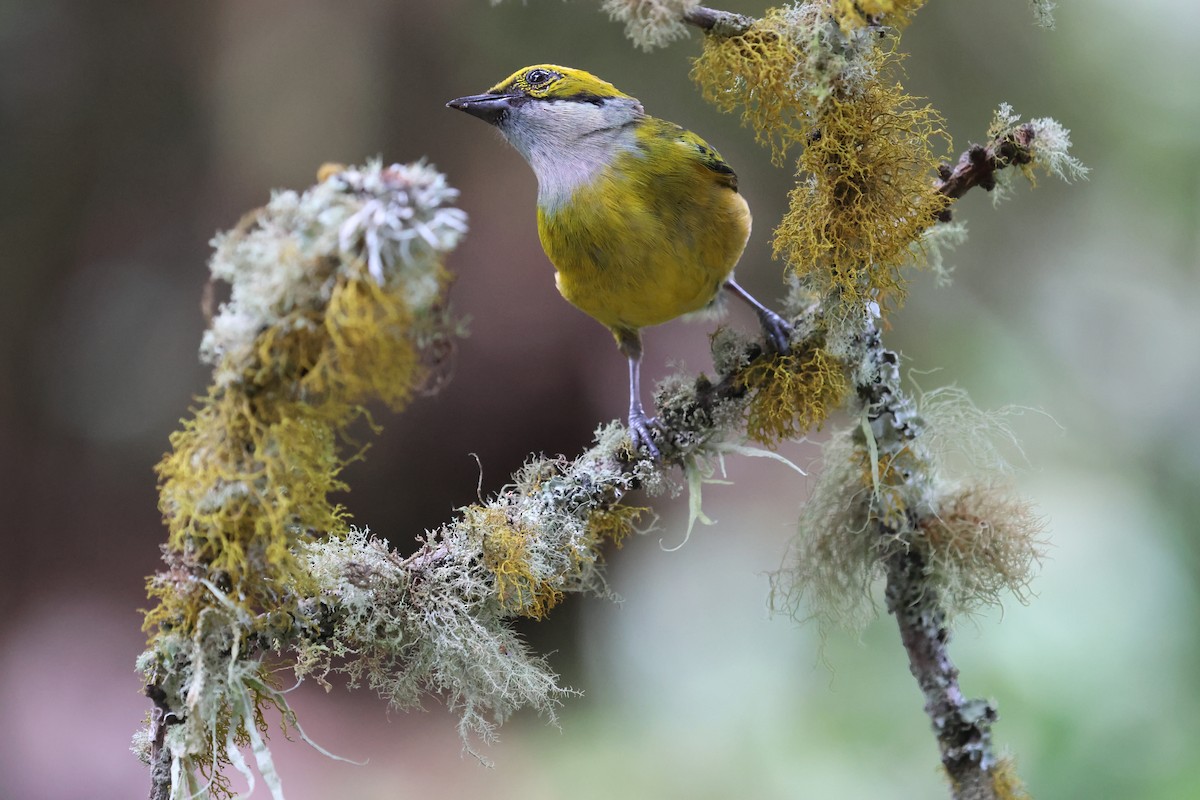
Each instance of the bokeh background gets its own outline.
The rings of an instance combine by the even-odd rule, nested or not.
[[[455,306],[472,320],[449,387],[400,416],[378,415],[386,430],[348,474],[350,511],[401,549],[475,497],[477,481],[493,492],[530,452],[578,453],[596,426],[624,410],[625,369],[606,332],[557,297],[533,224],[534,180],[526,165],[486,125],[442,107],[448,98],[480,91],[524,64],[556,61],[593,70],[644,101],[649,110],[701,132],[737,169],[758,226],[738,276],[765,299],[781,291],[768,243],[792,181],[735,121],[704,105],[686,76],[699,36],[648,55],[633,49],[593,2],[226,0],[191,2],[0,1],[0,508],[0,800],[143,797],[147,774],[126,749],[147,708],[131,664],[143,644],[138,611],[163,538],[151,469],[207,375],[196,359],[209,238],[280,187],[305,188],[323,161],[431,159],[461,189],[472,232],[452,258]],[[943,110],[958,150],[981,137],[998,102],[1066,124],[1092,179],[1072,187],[1047,179],[995,209],[981,191],[959,205],[972,236],[956,253],[952,287],[919,275],[890,335],[922,388],[957,383],[983,407],[1017,405],[1045,411],[1016,418],[1029,461],[1020,483],[1049,519],[1051,545],[1031,602],[963,621],[952,645],[966,692],[999,702],[997,734],[1037,798],[1179,798],[1200,796],[1200,626],[1198,620],[1200,249],[1200,6],[1185,0],[1063,0],[1055,32],[1036,29],[1022,0],[931,1],[904,37],[910,88]],[[808,483],[774,462],[731,457],[727,485],[708,488],[705,508],[718,524],[698,529],[683,549],[684,502],[656,499],[661,528],[611,554],[611,580],[623,603],[576,597],[526,634],[583,697],[567,699],[556,727],[522,716],[502,728],[490,771],[462,753],[451,717],[433,700],[425,713],[390,713],[368,692],[298,690],[295,702],[308,733],[331,751],[369,764],[351,767],[275,736],[277,763],[289,797],[704,798],[906,798],[943,796],[935,746],[892,622],[885,616],[861,634],[819,631],[767,613],[767,573],[781,563]],[[647,335],[649,380],[680,364],[705,369],[708,325],[672,323]],[[815,443],[786,450],[803,465],[816,458]],[[723,7],[753,13],[764,6],[739,0]],[[738,308],[730,324],[754,325]]]

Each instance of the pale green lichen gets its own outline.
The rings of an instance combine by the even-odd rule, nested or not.
[[[933,275],[938,286],[943,287],[949,285],[954,268],[947,260],[947,254],[966,242],[968,235],[966,223],[959,219],[947,222],[940,222],[926,229],[921,235],[920,239],[911,246],[914,261],[918,263],[923,262]]]
[[[1070,153],[1071,142],[1069,130],[1052,118],[1044,117],[1031,120],[1030,124],[1034,132],[1034,138],[1031,144],[1031,150],[1033,157],[1033,166],[1067,182],[1086,178],[1090,169]]]
[[[363,265],[378,286],[396,289],[397,300],[415,313],[429,313],[444,287],[443,254],[454,248],[467,228],[464,212],[447,204],[456,200],[458,191],[448,186],[443,175],[425,163],[385,166],[376,160],[363,167],[339,169],[303,193],[278,191],[265,208],[247,215],[236,228],[213,238],[215,251],[210,266],[213,279],[230,284],[230,296],[215,315],[201,343],[201,359],[217,368],[213,380],[219,387],[242,380],[260,359],[263,331],[300,332],[320,326],[320,318],[341,280],[353,281]]]
[[[1028,126],[1028,163],[1020,163],[1019,170],[1005,169],[996,172],[996,187],[992,193],[994,205],[1010,196],[1014,175],[1019,171],[1032,185],[1036,185],[1036,173],[1041,172],[1068,182],[1087,178],[1089,170],[1084,164],[1070,153],[1071,144],[1070,131],[1054,119],[1046,117],[1031,120],[1027,123],[1020,123],[1020,117],[1008,103],[1001,103],[994,115],[988,130],[989,138],[996,140],[1014,136],[1020,128]]]
[[[1029,4],[1034,16],[1036,24],[1047,29],[1053,29],[1055,26],[1054,13],[1057,3],[1050,0],[1029,0]]]
[[[966,477],[979,477],[1011,474],[1015,468],[1026,464],[1025,455],[1018,436],[1012,426],[1012,419],[1025,413],[1027,409],[1010,406],[992,410],[979,409],[971,400],[968,393],[960,387],[950,386],[921,393],[917,401],[919,412],[925,424],[922,443],[941,472]]]
[[[824,632],[836,625],[859,630],[877,615],[871,586],[884,575],[888,556],[911,547],[919,548],[929,568],[929,586],[940,592],[948,612],[969,614],[982,606],[998,605],[1008,593],[1023,602],[1028,595],[1028,584],[1043,555],[1043,520],[1015,493],[1005,477],[1011,459],[1021,451],[1007,419],[1013,411],[981,412],[960,389],[946,388],[920,396],[906,426],[920,428],[914,439],[877,441],[881,428],[864,422],[859,427],[835,432],[823,449],[822,468],[799,518],[799,535],[783,568],[772,576],[772,607],[801,618],[816,618]]]
[[[612,19],[625,24],[625,32],[635,45],[647,51],[664,46],[688,35],[688,29],[684,21],[685,14],[700,5],[700,0],[603,0],[601,7]]]
[[[322,684],[331,671],[346,674],[352,687],[365,683],[397,709],[412,709],[430,694],[443,697],[448,707],[460,715],[460,732],[466,744],[473,735],[490,742],[495,726],[526,705],[552,718],[562,695],[568,693],[542,658],[532,655],[522,638],[503,622],[507,614],[494,593],[494,576],[480,559],[480,549],[463,528],[448,527],[430,536],[419,555],[405,560],[366,530],[353,530],[345,537],[311,543],[304,552],[320,590],[315,599],[328,608],[329,630],[320,637],[306,638],[297,645],[296,677],[315,676]]]

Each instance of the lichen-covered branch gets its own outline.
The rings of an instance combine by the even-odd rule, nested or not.
[[[992,751],[990,727],[997,712],[984,700],[965,700],[958,685],[958,672],[951,662],[947,648],[950,639],[947,616],[937,579],[931,579],[932,566],[926,555],[928,544],[918,537],[923,517],[936,517],[940,511],[931,499],[933,480],[920,438],[924,425],[913,402],[899,387],[898,355],[883,348],[877,329],[869,324],[864,340],[867,358],[876,364],[875,379],[857,387],[877,464],[888,465],[878,479],[890,489],[872,494],[871,534],[888,543],[882,566],[886,576],[885,594],[888,611],[895,617],[913,674],[926,700],[927,709],[956,800],[993,800],[998,797],[991,772],[997,761]],[[901,497],[899,507],[893,498]]]
[[[1009,166],[1030,164],[1032,157],[1030,147],[1035,135],[1033,126],[1027,123],[1007,132],[987,145],[972,145],[960,157],[956,165],[952,167],[946,162],[939,166],[939,180],[936,186],[939,192],[949,198],[960,199],[972,188],[978,186],[989,192],[996,187],[996,171]],[[941,217],[944,222],[950,219],[950,211],[948,206]]]
[[[958,683],[958,673],[949,656],[948,647],[951,636],[941,599],[925,578],[926,566],[919,551],[895,552],[887,563],[886,601],[889,612],[895,617],[910,664],[910,669],[926,699],[926,709],[939,745],[943,765],[952,784],[953,796],[962,800],[997,800],[1002,797],[994,775],[999,766],[1005,778],[1003,763],[997,761],[992,748],[991,727],[998,717],[995,708],[984,699],[965,700]]]
[[[277,795],[277,778],[259,731],[264,706],[277,705],[286,724],[295,724],[282,695],[273,688],[262,641],[281,651],[319,626],[305,601],[321,591],[305,558],[305,547],[326,537],[346,536],[345,514],[330,498],[347,458],[338,438],[368,400],[379,399],[399,409],[434,375],[456,331],[445,310],[443,258],[465,231],[465,215],[448,204],[457,195],[430,166],[372,164],[356,169],[332,168],[307,193],[282,192],[217,240],[211,275],[230,284],[230,296],[213,318],[201,346],[201,357],[213,367],[213,385],[182,429],[171,436],[172,451],[159,463],[160,507],[168,532],[163,569],[147,581],[154,607],[145,616],[150,647],[137,662],[154,705],[150,728],[134,745],[152,769],[152,795],[177,797],[228,791],[225,766],[250,774],[238,748],[250,746],[263,778]]]
[[[779,606],[823,621],[859,625],[874,615],[870,587],[881,579],[927,705],[956,799],[1022,796],[1010,763],[993,756],[989,731],[996,712],[984,701],[964,701],[947,650],[951,614],[998,602],[1009,592],[1021,599],[1040,555],[1041,520],[1007,485],[993,438],[1010,436],[1002,421],[971,406],[959,391],[945,390],[914,399],[900,390],[899,357],[882,346],[877,319],[904,300],[911,261],[937,262],[937,246],[954,243],[963,230],[949,225],[951,204],[975,186],[1003,188],[1015,171],[1032,179],[1036,169],[1070,180],[1087,172],[1069,153],[1069,134],[1050,118],[1021,124],[1010,107],[1001,104],[984,147],[972,147],[954,168],[936,163],[931,142],[946,138],[937,111],[902,92],[895,67],[898,51],[878,46],[883,28],[896,38],[923,2],[846,2],[833,0],[775,8],[742,29],[707,37],[692,72],[708,99],[724,110],[738,111],[779,164],[791,148],[801,149],[789,211],[775,233],[775,248],[819,309],[827,351],[842,362],[853,385],[848,407],[858,426],[832,434],[822,470],[801,514],[801,533],[791,565],[776,577],[773,594]],[[945,461],[948,450],[974,453],[982,469],[957,476]]]
[[[276,706],[285,725],[303,733],[269,674],[282,663],[322,682],[333,671],[372,688],[397,708],[410,708],[432,693],[460,713],[463,741],[490,740],[494,727],[522,706],[550,715],[568,690],[508,625],[514,617],[543,618],[568,592],[604,592],[602,549],[633,531],[643,510],[620,504],[630,488],[662,489],[676,464],[693,477],[739,444],[746,422],[765,439],[776,429],[815,423],[842,399],[839,365],[823,360],[810,342],[813,324],[799,320],[796,346],[787,358],[768,354],[763,345],[726,332],[717,337],[717,377],[680,377],[659,390],[661,463],[637,458],[619,424],[602,428],[595,447],[574,460],[534,458],[495,497],[464,509],[407,558],[392,552],[385,541],[351,526],[330,498],[347,457],[338,446],[339,434],[371,397],[399,409],[434,373],[456,331],[445,307],[443,258],[465,230],[464,216],[446,204],[455,194],[428,165],[332,167],[305,193],[282,192],[217,240],[211,274],[230,284],[230,297],[213,317],[200,352],[213,367],[214,385],[159,466],[161,506],[168,531],[163,570],[150,578],[149,648],[137,662],[155,709],[134,747],[151,767],[153,797],[227,792],[229,767],[254,778],[239,749],[248,747],[273,793],[282,791],[260,729],[265,708]]]

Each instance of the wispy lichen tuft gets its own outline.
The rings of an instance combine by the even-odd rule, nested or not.
[[[1054,12],[1058,3],[1048,0],[1029,0],[1030,7],[1034,15],[1036,24],[1047,29],[1052,29],[1055,27]]]
[[[857,428],[836,432],[824,448],[821,472],[800,515],[799,532],[785,566],[772,577],[773,607],[796,616],[817,619],[823,631],[835,626],[859,629],[874,618],[876,609],[871,586],[884,575],[889,556],[917,548],[928,567],[928,586],[940,593],[950,613],[969,613],[983,606],[1000,604],[1007,591],[1023,602],[1028,597],[1028,585],[1043,554],[1043,520],[1012,489],[1005,474],[1017,442],[1006,420],[1012,411],[987,412],[977,409],[960,389],[950,388],[924,394],[916,405],[918,413],[904,423],[909,431],[920,431],[914,439],[878,441],[880,427],[864,423]]]
[[[834,432],[823,448],[820,468],[801,511],[798,523],[799,532],[781,570],[771,575],[771,604],[773,609],[800,619],[816,619],[823,632],[836,625],[859,630],[874,618],[875,611],[871,595],[872,582],[880,576],[884,543],[870,528],[872,489],[867,473],[868,456],[849,429]]]
[[[968,613],[986,605],[1000,606],[1009,593],[1023,603],[1028,599],[1028,585],[1043,556],[1045,521],[1034,512],[1032,504],[1022,498],[1005,482],[995,481],[990,483],[969,483],[946,491],[936,502],[934,513],[921,519],[915,538],[924,552],[933,583],[941,589],[944,603],[951,612]]]
[[[562,687],[543,659],[533,655],[519,636],[503,622],[504,612],[494,595],[494,576],[480,559],[478,545],[469,541],[464,528],[446,529],[428,537],[426,557],[402,559],[382,540],[370,536],[366,530],[353,530],[346,536],[312,543],[305,548],[306,558],[320,589],[315,599],[328,608],[328,630],[297,645],[297,676],[315,675],[322,683],[330,672],[346,673],[353,687],[365,683],[398,710],[415,708],[428,693],[443,696],[449,708],[460,713],[460,731],[466,744],[472,736],[490,742],[495,727],[521,707],[531,707],[552,718],[561,697],[570,691]]]
[[[1027,123],[1020,123],[1020,117],[1008,103],[1001,103],[994,116],[988,131],[989,137],[995,140],[1016,138],[1023,142],[1027,152],[1018,163],[1019,171],[1032,185],[1036,185],[1036,173],[1040,172],[1051,175],[1067,182],[1087,178],[1090,169],[1070,153],[1071,144],[1070,131],[1052,118],[1036,118]],[[1015,170],[1005,170],[996,173],[996,187],[993,193],[993,202],[997,204],[1009,196]]]
[[[684,22],[685,14],[700,5],[700,0],[604,0],[601,7],[614,20],[624,23],[626,35],[639,47],[647,51],[664,46],[688,35],[688,29]]]
[[[947,222],[939,222],[924,231],[918,241],[911,246],[914,262],[919,263],[924,262],[935,277],[937,284],[943,287],[950,284],[954,266],[947,261],[947,254],[965,242],[968,236],[966,223],[960,219]]]

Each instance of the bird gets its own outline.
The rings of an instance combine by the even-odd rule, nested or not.
[[[674,123],[647,115],[640,101],[587,71],[548,63],[522,68],[484,93],[456,98],[446,104],[491,124],[527,160],[537,177],[537,227],[542,246],[554,268],[557,290],[569,302],[608,328],[628,363],[630,389],[628,428],[635,451],[643,449],[656,461],[661,455],[652,435],[657,422],[646,414],[641,400],[640,371],[643,352],[641,330],[717,304],[724,290],[747,302],[757,314],[772,350],[788,353],[792,327],[736,283],[732,273],[751,235],[751,215],[732,167],[699,136]]]

